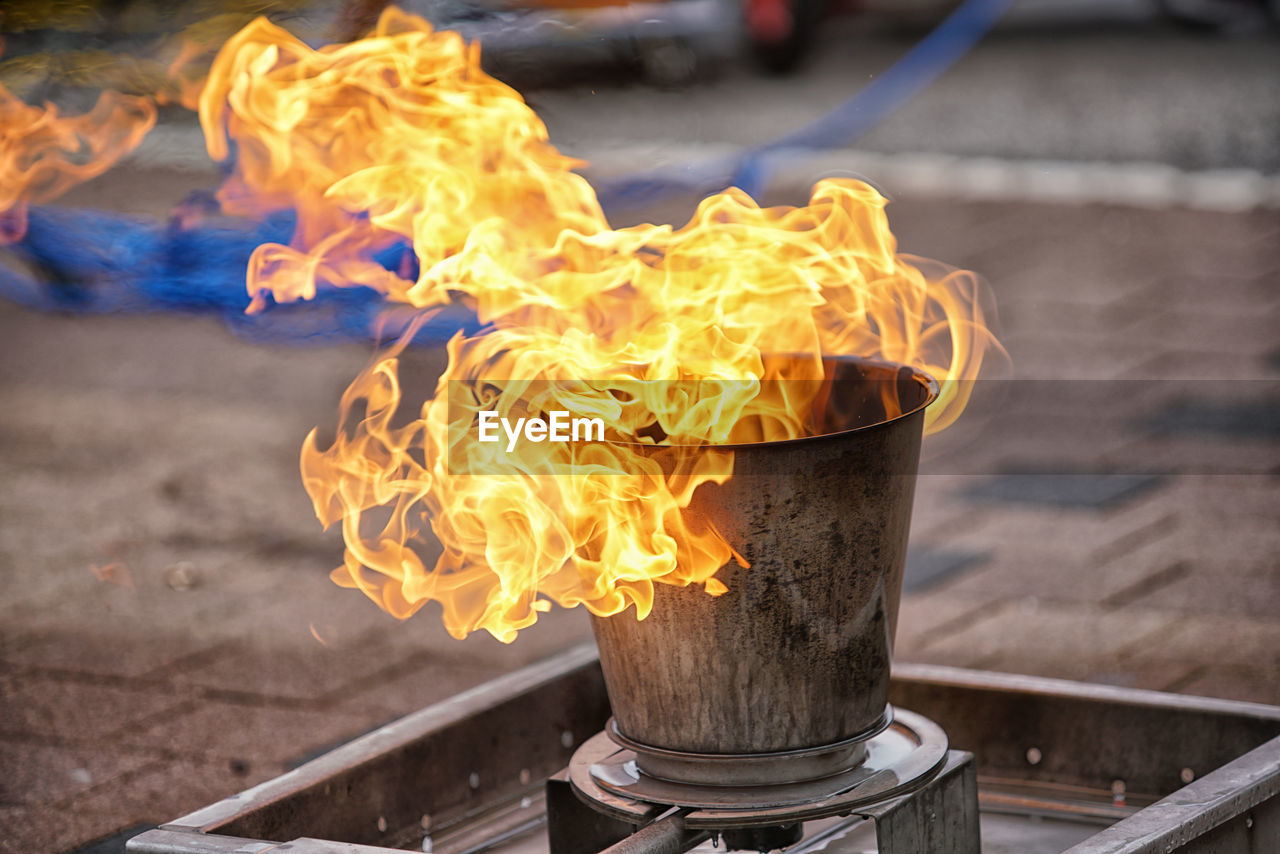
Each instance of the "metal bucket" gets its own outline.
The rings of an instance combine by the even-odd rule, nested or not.
[[[729,591],[715,598],[700,588],[656,584],[652,613],[638,622],[633,611],[592,619],[614,717],[610,730],[618,742],[635,751],[642,771],[677,782],[733,784],[784,783],[827,776],[855,765],[865,754],[864,742],[889,724],[888,683],[925,408],[937,395],[937,383],[919,371],[881,362],[841,359],[827,362],[830,395],[818,437],[735,446],[734,474],[725,484],[700,486],[688,512],[704,515],[751,564],[746,570],[731,562],[717,573]]]

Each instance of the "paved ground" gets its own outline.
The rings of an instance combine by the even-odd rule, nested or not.
[[[1280,96],[1271,82],[1280,74],[1280,55],[1274,38],[1243,39],[1230,44],[1144,23],[1083,23],[1076,26],[1006,27],[994,33],[928,89],[857,141],[857,147],[880,152],[922,151],[974,156],[1160,162],[1186,169],[1250,168],[1272,173],[1280,169],[1275,127],[1280,119]],[[830,24],[811,60],[792,78],[767,78],[738,63],[719,64],[712,79],[694,87],[656,93],[643,87],[598,88],[589,80],[533,92],[531,98],[561,143],[577,154],[628,146],[653,164],[683,160],[678,147],[693,142],[708,146],[761,144],[820,117],[887,68],[910,48],[918,32],[882,31],[855,19]]]
[[[276,774],[339,741],[588,636],[582,613],[557,612],[509,648],[483,637],[452,642],[429,611],[401,625],[327,580],[341,543],[318,529],[297,474],[297,448],[310,426],[331,423],[341,391],[368,356],[364,345],[287,349],[246,343],[213,319],[166,314],[101,317],[38,314],[0,304],[0,809],[0,851],[66,851],[137,826],[159,823]],[[1280,703],[1280,427],[1280,339],[1280,215],[953,200],[903,193],[890,211],[903,249],[982,271],[996,292],[1014,371],[950,434],[929,443],[919,487],[898,648],[900,658]],[[1089,115],[1033,114],[1018,138],[997,130],[1037,105],[1008,95],[982,119],[946,119],[948,99],[983,98],[1019,81],[1006,72],[1049,46],[995,42],[995,55],[973,57],[966,84],[938,91],[868,147],[921,149],[957,130],[951,153],[990,152],[994,136],[1014,155],[1154,158],[1193,168],[1228,164],[1274,169],[1274,148],[1255,142],[1266,115],[1253,96],[1198,100],[1195,116],[1173,110],[1175,88],[1143,57],[1200,56],[1196,43],[1162,35],[1146,55],[1122,39],[1098,55],[1059,52],[1080,80],[1110,62],[1117,77],[1164,97],[1131,116],[1119,87],[1106,110],[1119,128],[1109,137]],[[739,103],[755,104],[783,127],[836,91],[848,64],[877,58],[836,46],[814,66],[814,100],[794,99],[783,84],[744,82],[740,100],[616,92],[603,113],[579,93],[552,89],[540,96],[567,147],[589,154],[645,133],[672,143],[746,142],[730,122],[713,134],[663,108],[668,103],[717,122]],[[213,171],[156,172],[136,165],[85,187],[68,202],[159,214]],[[1274,56],[1251,43],[1212,55],[1233,66],[1188,66],[1180,87],[1263,77]],[[418,353],[412,368],[429,377],[439,354]],[[1181,126],[1178,146],[1149,130]],[[676,217],[688,209],[679,199],[653,216]],[[777,186],[776,198],[795,202],[799,187]],[[1092,90],[1107,90],[1115,76],[1099,73]]]

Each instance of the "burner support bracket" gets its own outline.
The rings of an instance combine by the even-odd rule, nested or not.
[[[980,854],[976,766],[971,752],[950,749],[941,770],[918,790],[872,805],[859,807],[848,812],[874,821],[879,854]],[[681,814],[662,813],[663,807],[651,807],[649,825],[635,825],[603,814],[585,803],[574,792],[566,771],[547,780],[548,837],[552,854],[681,854],[707,838],[707,833],[684,827]]]

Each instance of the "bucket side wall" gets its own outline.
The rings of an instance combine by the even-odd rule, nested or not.
[[[593,620],[608,691],[621,732],[632,739],[659,748],[704,753],[756,753],[820,746],[855,736],[877,723],[886,706],[893,631],[896,623],[923,423],[923,412],[866,430],[796,443],[755,446],[736,452],[733,477],[722,486],[702,486],[688,511],[706,517],[752,565],[745,570],[730,562],[718,575],[730,592],[712,598],[699,587],[656,585],[653,611],[639,622],[632,611]]]

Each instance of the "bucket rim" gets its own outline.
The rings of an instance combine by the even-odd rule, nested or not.
[[[883,429],[913,417],[938,400],[942,388],[937,379],[923,369],[890,360],[844,355],[822,355],[822,361],[873,366],[896,372],[900,380],[906,372],[925,389],[925,398],[920,404],[894,417],[868,424],[818,434],[771,441],[727,443],[722,444],[700,443],[663,444],[616,440],[606,441],[611,445],[641,448],[656,452],[666,449],[677,451],[720,451],[731,452],[753,450],[781,449],[808,443],[839,439],[852,435]],[[804,354],[777,354],[783,356],[793,355],[808,358]]]

